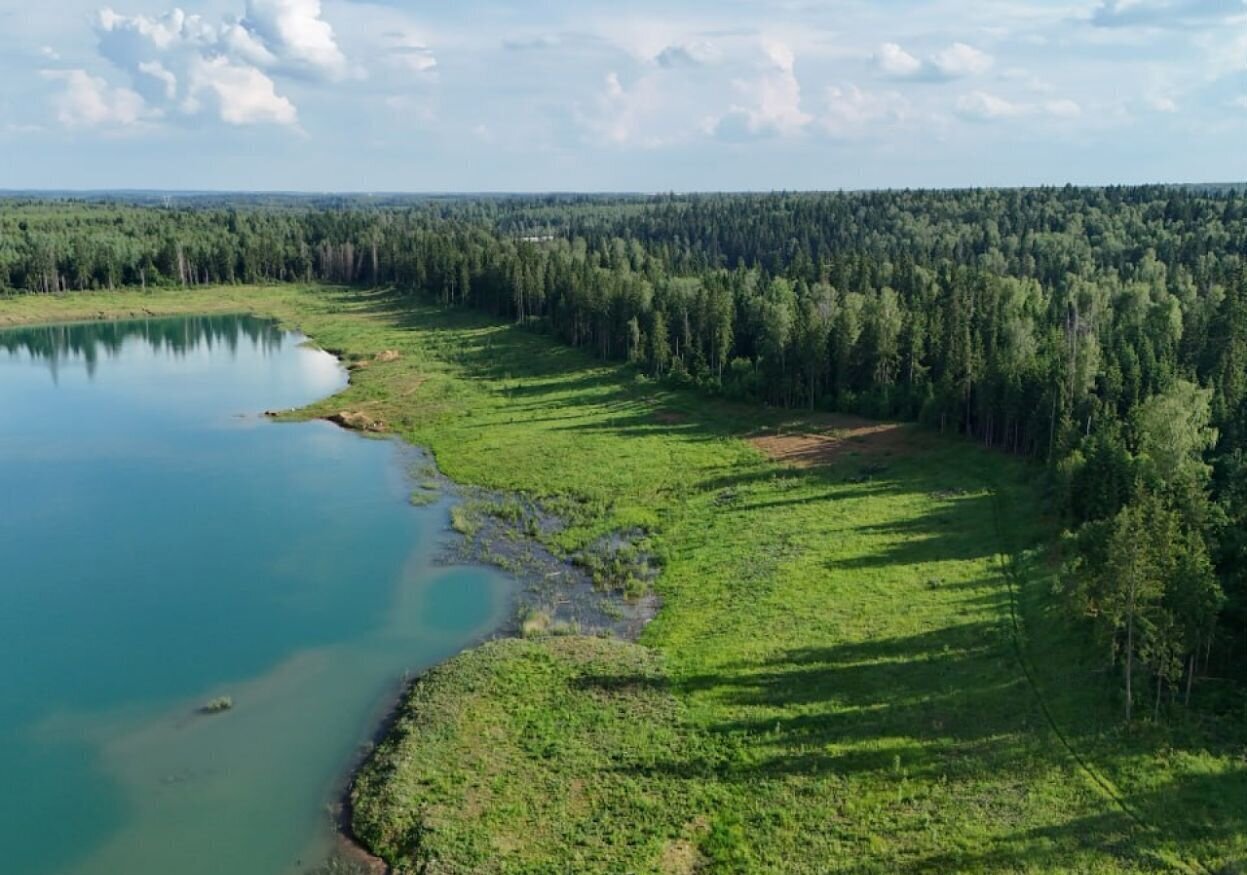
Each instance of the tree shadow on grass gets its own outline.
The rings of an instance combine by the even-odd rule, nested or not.
[[[1235,771],[1212,774],[1187,773],[1151,789],[1124,796],[1125,809],[1107,802],[1102,813],[1068,819],[1056,824],[1009,832],[989,842],[987,849],[974,851],[948,850],[899,867],[899,871],[918,873],[963,871],[988,872],[1011,871],[1059,872],[1077,871],[1089,862],[1070,859],[1071,847],[1091,857],[1108,858],[1142,872],[1183,872],[1228,875],[1247,872],[1247,767]]]
[[[1247,858],[1247,763],[1215,774],[1188,768],[1168,773],[1167,783],[1120,795],[1125,807],[1097,791],[1053,733],[1013,657],[1007,631],[989,622],[974,622],[915,635],[823,647],[790,649],[766,660],[729,662],[715,672],[676,679],[671,690],[727,716],[704,727],[720,755],[627,767],[631,771],[741,786],[735,793],[795,779],[825,781],[841,795],[854,787],[871,792],[908,782],[930,789],[946,804],[961,802],[981,818],[982,832],[970,843],[883,868],[873,860],[850,872],[1077,871],[1091,860],[1143,871],[1173,871],[1165,860],[1176,858],[1195,864],[1191,872],[1237,872],[1225,865]],[[1079,788],[1066,804],[1052,801],[1052,782],[1074,782]],[[1075,725],[1062,728],[1075,747],[1096,742]],[[613,677],[599,681],[621,690],[634,681]],[[1117,749],[1123,763],[1149,750]]]

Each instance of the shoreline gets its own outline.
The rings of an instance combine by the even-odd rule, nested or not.
[[[358,777],[381,744],[391,737],[400,713],[415,687],[428,672],[452,661],[492,640],[528,638],[521,615],[526,610],[543,610],[541,596],[560,591],[565,595],[579,593],[583,598],[557,600],[575,612],[588,608],[597,620],[607,620],[599,627],[582,630],[577,617],[558,619],[556,606],[549,606],[553,623],[571,623],[566,633],[556,625],[536,635],[592,634],[635,643],[646,625],[656,616],[662,605],[651,589],[635,601],[614,590],[597,588],[591,577],[575,564],[574,557],[558,557],[519,523],[483,513],[482,528],[470,535],[448,523],[443,531],[443,550],[433,558],[438,565],[472,565],[500,570],[516,583],[511,614],[495,627],[453,654],[397,681],[393,694],[386,695],[377,711],[381,716],[368,724],[374,727],[336,783],[339,787],[329,802],[337,846],[333,856],[320,865],[330,865],[338,858],[373,875],[391,875],[395,870],[357,837],[353,827],[353,793]],[[347,376],[347,385],[333,395],[287,411],[264,411],[262,416],[274,423],[294,423],[321,420],[361,436],[395,441],[427,467],[421,473],[434,477],[438,496],[448,500],[448,509],[476,502],[525,501],[519,496],[458,483],[442,472],[429,448],[411,442],[382,424],[344,410],[336,413],[304,415],[313,407],[350,389],[354,373],[369,362],[350,362],[343,351],[321,347],[312,334],[277,320],[287,330],[303,335],[305,342],[333,356]],[[543,517],[546,525],[562,525],[562,521],[534,506],[528,509]],[[612,608],[622,612],[623,622],[609,623]],[[552,588],[545,582],[565,576],[573,581],[569,588],[560,579]],[[507,544],[507,554],[499,555],[490,548]],[[507,561],[516,556],[515,543],[523,553],[519,563]],[[403,473],[408,480],[415,481],[410,466]]]
[[[267,310],[226,301],[224,307],[196,295],[188,307],[126,307],[123,291],[97,293],[123,306],[111,312],[96,308],[71,308],[68,313],[0,314],[0,330],[234,315],[269,320],[280,330],[299,336],[301,343],[332,355],[347,380],[338,390],[293,409],[260,411],[253,415],[275,423],[324,421],[361,436],[395,441],[407,455],[414,456],[422,467],[421,475],[435,479],[435,495],[450,508],[472,506],[479,528],[471,534],[456,530],[447,518],[433,563],[440,566],[465,565],[497,569],[515,582],[510,613],[498,625],[449,656],[411,674],[404,672],[367,719],[367,735],[341,772],[326,803],[332,822],[334,849],[324,861],[298,863],[300,873],[337,872],[338,862],[374,875],[389,875],[395,870],[360,841],[354,833],[352,795],[357,777],[380,745],[391,736],[400,712],[416,686],[428,672],[492,641],[562,634],[595,634],[633,642],[660,608],[652,591],[638,599],[627,599],[622,592],[595,587],[592,577],[569,556],[561,558],[526,531],[521,522],[490,513],[490,508],[522,502],[527,513],[541,518],[541,528],[561,527],[562,521],[519,495],[458,483],[442,472],[429,448],[410,441],[384,423],[345,412],[319,413],[314,410],[353,387],[355,373],[375,362],[391,361],[383,353],[372,359],[351,359],[345,350],[327,348],[295,321]],[[551,627],[528,636],[522,614],[526,611],[550,611]],[[40,304],[49,300],[74,305],[91,301],[91,292],[40,296]],[[416,476],[410,465],[401,472],[414,488]],[[549,599],[552,594],[572,597]]]
[[[233,315],[272,320],[277,328],[300,336],[303,342],[332,356],[346,377],[346,383],[333,393],[296,408],[262,411],[257,415],[276,424],[322,420],[361,436],[397,441],[405,451],[418,455],[427,475],[432,473],[438,495],[452,499],[448,507],[471,507],[478,528],[469,534],[447,523],[435,564],[492,567],[510,576],[517,584],[510,616],[492,630],[450,656],[396,682],[394,690],[380,701],[366,739],[342,772],[328,801],[336,848],[331,856],[303,872],[315,873],[339,860],[378,875],[392,873],[388,863],[375,855],[353,834],[351,797],[357,777],[377,749],[391,734],[398,714],[414,688],[428,671],[446,664],[492,640],[571,634],[597,634],[634,642],[661,607],[651,589],[638,599],[628,599],[622,592],[598,587],[589,571],[577,564],[577,556],[559,557],[525,529],[524,522],[536,519],[538,530],[554,530],[564,522],[520,495],[458,483],[443,473],[430,449],[408,440],[384,422],[344,410],[320,412],[316,409],[353,388],[356,373],[374,364],[395,360],[386,350],[371,358],[353,358],[346,350],[327,347],[290,316],[230,299],[220,301],[193,294],[170,307],[160,291],[77,292],[37,296],[37,303],[55,302],[68,312],[0,313],[0,330],[123,321]],[[525,631],[524,611],[548,612],[548,622],[531,637]],[[518,503],[524,508],[519,518],[489,512]],[[155,307],[136,306],[136,299],[157,296]],[[87,305],[103,303],[117,307],[110,311]],[[415,479],[410,468],[402,473],[410,482]]]

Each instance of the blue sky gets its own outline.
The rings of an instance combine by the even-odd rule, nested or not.
[[[638,2],[483,2],[479,0],[213,0],[176,6],[156,0],[58,0],[46,3],[0,0],[0,188],[139,188],[388,191],[744,190],[1238,180],[1247,179],[1247,0],[954,0]]]

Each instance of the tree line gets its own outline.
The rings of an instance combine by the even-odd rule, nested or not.
[[[1102,636],[1107,659],[1121,668],[1128,715],[1145,690],[1156,714],[1165,703],[1188,701],[1200,676],[1247,665],[1247,281],[1247,199],[1239,191],[1154,187],[692,196],[343,199],[329,202],[229,203],[217,198],[175,207],[110,203],[11,201],[0,204],[0,290],[50,293],[127,286],[314,281],[387,286],[507,318],[608,359],[629,360],[652,376],[755,402],[916,420],[1043,463],[1050,472],[1054,503],[1068,526],[1063,577],[1068,604]]]

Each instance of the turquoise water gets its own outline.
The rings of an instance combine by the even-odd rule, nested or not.
[[[495,629],[511,609],[511,583],[491,570],[438,566],[433,560],[446,531],[447,506],[411,507],[409,468],[419,458],[396,442],[368,439],[322,422],[277,425],[261,417],[262,410],[297,406],[341,389],[346,379],[335,359],[268,323],[249,317],[216,317],[0,330],[0,666],[0,871],[25,875],[295,873],[319,861],[334,842],[329,806],[403,676],[445,658]],[[197,713],[198,705],[218,695],[232,696],[234,709],[214,716]]]

